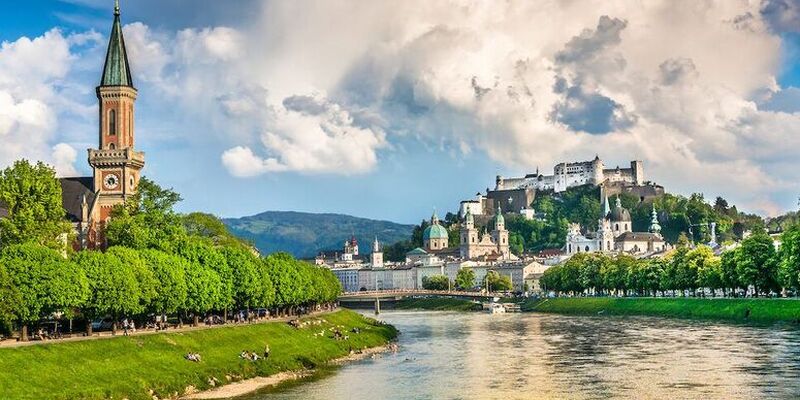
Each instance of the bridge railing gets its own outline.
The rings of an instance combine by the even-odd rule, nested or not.
[[[473,297],[489,298],[490,297],[498,297],[499,295],[494,293],[476,292],[453,291],[441,290],[409,289],[393,289],[389,290],[376,290],[368,291],[346,292],[342,293],[339,297],[369,297],[383,295],[435,295],[450,296]]]

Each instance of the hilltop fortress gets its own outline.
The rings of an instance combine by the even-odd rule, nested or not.
[[[537,191],[551,191],[557,193],[563,192],[570,188],[585,185],[602,186],[608,195],[626,192],[638,195],[642,200],[664,194],[664,188],[646,180],[643,162],[638,160],[630,161],[630,168],[607,168],[602,160],[597,155],[592,161],[563,162],[554,166],[552,175],[545,175],[538,172],[520,177],[505,178],[499,175],[496,178],[494,190],[487,189],[485,195],[477,193],[475,199],[461,201],[459,213],[462,218],[469,212],[473,215],[492,215],[498,207],[504,212],[515,212],[533,218],[533,211],[530,206],[534,199]]]

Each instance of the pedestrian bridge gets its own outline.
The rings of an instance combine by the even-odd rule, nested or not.
[[[339,297],[339,301],[359,300],[390,299],[400,299],[406,297],[420,297],[424,296],[431,297],[445,297],[471,299],[475,300],[490,299],[494,297],[499,297],[499,294],[480,292],[447,291],[416,289],[395,289],[391,290],[376,290],[370,291],[348,292],[342,293]]]

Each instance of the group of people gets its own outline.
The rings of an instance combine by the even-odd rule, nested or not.
[[[240,358],[251,361],[256,361],[260,359],[265,359],[269,358],[270,354],[270,349],[268,345],[265,345],[264,354],[263,352],[263,357],[259,356],[255,351],[251,351],[243,350],[240,354]]]
[[[128,320],[126,317],[122,322],[122,326],[125,337],[129,335],[129,331],[130,332],[136,333],[136,329],[135,322],[132,320]]]

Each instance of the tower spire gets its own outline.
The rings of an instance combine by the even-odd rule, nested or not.
[[[100,86],[124,86],[133,87],[133,83],[132,79],[121,27],[119,1],[115,0],[114,19],[111,32],[102,76]]]

